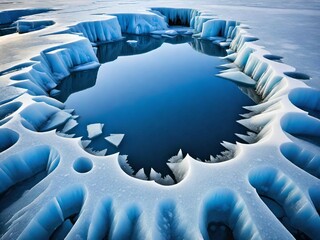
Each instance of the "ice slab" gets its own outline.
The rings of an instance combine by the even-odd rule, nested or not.
[[[125,135],[126,134],[110,134],[110,136],[104,138],[106,139],[106,140],[115,146],[118,147],[123,139]]]
[[[126,41],[130,46],[135,47],[138,45],[138,41],[136,40],[128,40]]]
[[[100,136],[102,133],[102,131],[104,124],[98,123],[93,123],[95,124],[91,124],[87,126],[88,138],[90,139]]]
[[[55,22],[51,20],[18,20],[17,23],[17,31],[20,33],[26,33],[28,32],[40,30],[48,26],[55,24]]]
[[[251,78],[242,72],[238,71],[232,71],[228,72],[224,72],[216,75],[218,76],[232,81],[238,84],[245,85],[253,87],[256,85],[256,82]]]
[[[144,34],[152,32],[158,30],[163,30],[168,28],[168,26],[163,17],[160,16],[151,12],[144,12],[142,13],[124,13],[114,14],[117,18],[121,27],[121,32],[125,33],[138,34]]]

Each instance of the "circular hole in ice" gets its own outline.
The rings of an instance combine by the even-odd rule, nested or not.
[[[93,164],[91,160],[87,158],[82,157],[77,159],[74,162],[73,166],[74,170],[78,172],[79,173],[84,173],[88,172],[93,168]]]
[[[308,80],[311,78],[306,74],[298,72],[284,72],[285,75],[289,77],[301,80]]]

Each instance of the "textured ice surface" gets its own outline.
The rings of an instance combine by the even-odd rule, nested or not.
[[[152,172],[153,181],[144,181],[145,173],[140,171],[138,180],[131,177],[123,156],[96,156],[83,151],[82,146],[90,143],[74,138],[59,137],[53,129],[59,124],[63,125],[74,116],[64,109],[62,105],[43,97],[64,77],[68,76],[74,67],[97,61],[89,40],[76,34],[38,36],[48,32],[50,28],[18,36],[14,34],[1,37],[1,47],[13,52],[1,51],[1,72],[7,73],[0,77],[1,91],[6,94],[1,95],[0,162],[1,195],[0,202],[0,230],[2,239],[39,239],[62,236],[71,239],[85,238],[96,239],[107,237],[114,239],[207,239],[223,235],[243,239],[269,239],[318,238],[320,229],[319,140],[320,136],[319,107],[320,91],[308,85],[317,85],[319,78],[315,36],[319,33],[317,26],[320,7],[316,1],[307,6],[304,1],[277,2],[272,8],[265,8],[276,1],[242,4],[232,1],[236,6],[224,6],[231,1],[223,1],[223,5],[202,7],[224,15],[232,13],[233,19],[245,19],[256,28],[250,31],[238,26],[231,32],[230,57],[234,66],[256,81],[255,91],[261,96],[261,102],[257,105],[245,107],[251,112],[238,121],[255,134],[248,134],[249,144],[225,144],[233,152],[233,158],[226,162],[211,164],[196,161],[189,156],[170,164],[178,184],[165,186],[155,183],[160,180],[156,172]],[[90,18],[83,12],[99,13],[123,8],[124,4],[104,3],[96,2],[89,7],[81,5],[78,1],[72,4],[76,9],[69,8],[56,15],[57,24],[52,26],[57,32],[65,31],[81,17]],[[295,69],[267,56],[273,55],[252,41],[247,31],[257,33],[269,50],[275,50],[274,54],[288,56],[283,60],[296,64],[314,77],[307,81],[305,75],[295,74]],[[161,11],[164,16],[179,16],[180,20],[189,18],[176,10]],[[59,6],[60,2],[56,0],[47,2],[34,1],[30,4]],[[130,11],[140,6],[139,2],[125,4]],[[10,85],[28,90],[24,93],[11,90]],[[308,21],[295,24],[300,15]],[[96,30],[100,24],[96,24],[87,31]],[[295,43],[296,39],[287,36],[299,36],[299,43]],[[24,43],[23,47],[15,48],[20,43]],[[259,16],[267,12],[269,17]],[[309,37],[301,38],[306,32]],[[220,24],[212,24],[219,27],[222,34]],[[151,22],[145,19],[146,26]],[[99,17],[91,15],[96,21]],[[41,96],[36,102],[35,96]],[[1,4],[1,9],[8,4]],[[217,29],[210,29],[213,34]],[[202,6],[203,1],[196,2]],[[298,48],[309,50],[304,52]]]

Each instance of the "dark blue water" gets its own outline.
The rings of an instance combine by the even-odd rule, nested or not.
[[[80,115],[78,127],[73,131],[78,136],[87,137],[86,126],[92,123],[104,123],[103,134],[92,141],[89,147],[99,150],[108,148],[107,154],[118,152],[128,155],[129,163],[136,172],[143,167],[149,171],[151,167],[164,175],[172,173],[165,163],[182,148],[184,154],[189,153],[193,158],[209,159],[210,155],[214,156],[224,150],[220,143],[224,140],[232,142],[238,140],[233,133],[243,133],[247,131],[235,121],[239,119],[239,114],[244,112],[242,106],[251,105],[252,101],[233,83],[215,76],[218,72],[217,66],[226,62],[221,59],[212,55],[221,55],[225,54],[224,50],[208,42],[200,42],[191,38],[169,43],[144,36],[140,46],[132,47],[124,41],[103,46],[98,51],[99,58],[105,63],[99,69],[96,80],[93,71],[94,80],[88,77],[88,89],[74,93],[67,97],[63,96],[67,108],[75,109],[76,114]],[[111,133],[122,133],[126,135],[118,149],[103,139]]]

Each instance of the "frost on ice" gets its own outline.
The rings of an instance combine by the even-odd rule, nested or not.
[[[259,39],[250,35],[246,27],[235,21],[221,19],[194,9],[152,8],[147,11],[132,13],[118,13],[70,25],[55,34],[73,34],[73,41],[56,44],[42,51],[31,62],[14,66],[2,72],[0,79],[9,82],[11,88],[18,88],[26,90],[1,98],[0,113],[0,236],[4,239],[43,239],[47,238],[88,239],[191,239],[210,239],[222,236],[241,239],[317,239],[320,233],[320,184],[319,180],[320,90],[309,87],[305,82],[310,77],[279,61],[282,57],[274,55],[255,43]],[[125,33],[173,36],[180,34],[190,34],[227,48],[229,63],[220,66],[223,70],[219,75],[236,83],[244,92],[243,84],[252,86],[254,92],[260,99],[256,105],[244,107],[250,112],[241,116],[239,123],[248,128],[248,134],[239,136],[249,144],[221,142],[227,150],[216,157],[211,156],[208,162],[197,161],[188,155],[184,156],[181,150],[167,162],[173,176],[163,176],[152,169],[148,178],[143,168],[135,173],[128,164],[126,155],[115,154],[106,156],[107,150],[96,151],[90,148],[91,140],[73,138],[67,133],[77,125],[77,119],[72,110],[65,109],[63,104],[49,97],[49,93],[64,78],[74,71],[100,67],[94,49],[97,43],[120,40]],[[0,12],[0,22],[9,19],[12,23],[20,16],[29,14],[26,10]],[[88,139],[102,135],[103,124],[88,124]],[[116,146],[120,144],[124,135],[116,134],[105,138]],[[21,27],[35,29],[43,25],[20,22]],[[132,41],[130,45],[135,46],[136,42]],[[55,30],[57,24],[50,26]]]

